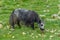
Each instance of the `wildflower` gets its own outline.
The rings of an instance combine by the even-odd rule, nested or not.
[[[53,35],[50,35],[50,38],[53,38]]]
[[[13,40],[15,37],[16,36],[12,36]]]
[[[24,32],[21,34],[26,35],[26,33]]]
[[[40,36],[41,36],[41,34],[37,34]]]
[[[0,29],[4,27],[2,26],[4,25],[0,24]]]
[[[35,37],[38,38],[38,36]]]

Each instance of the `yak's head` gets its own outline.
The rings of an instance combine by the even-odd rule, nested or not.
[[[42,30],[40,31],[44,31],[44,24],[45,23],[41,22],[38,24],[40,29]]]

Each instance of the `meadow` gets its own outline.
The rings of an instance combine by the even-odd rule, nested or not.
[[[60,0],[0,0],[0,40],[60,40]],[[33,29],[29,27],[24,26],[26,25],[21,25],[22,28],[19,29],[18,26],[16,26],[14,31],[11,31],[9,28],[9,18],[11,14],[11,12],[15,9],[17,8],[21,8],[29,10],[33,10],[37,12],[40,17],[44,22],[45,26],[45,30],[44,34],[42,34],[37,24],[35,24],[35,30],[31,30]],[[37,28],[36,29],[36,27],[37,27]]]

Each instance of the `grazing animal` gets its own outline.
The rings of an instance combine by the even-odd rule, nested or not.
[[[9,20],[10,20],[10,24],[13,29],[14,29],[14,25],[16,24],[20,27],[21,27],[20,24],[21,20],[22,21],[26,24],[24,25],[27,25],[29,24],[32,28],[33,30],[34,28],[34,22],[38,23],[39,27],[43,32],[44,28],[44,24],[43,23],[36,12],[31,10],[27,10],[18,8],[18,9],[13,10]]]

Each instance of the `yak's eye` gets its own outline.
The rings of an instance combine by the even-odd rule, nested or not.
[[[39,25],[44,26],[44,24],[42,23]]]
[[[40,25],[43,26],[43,24]]]

